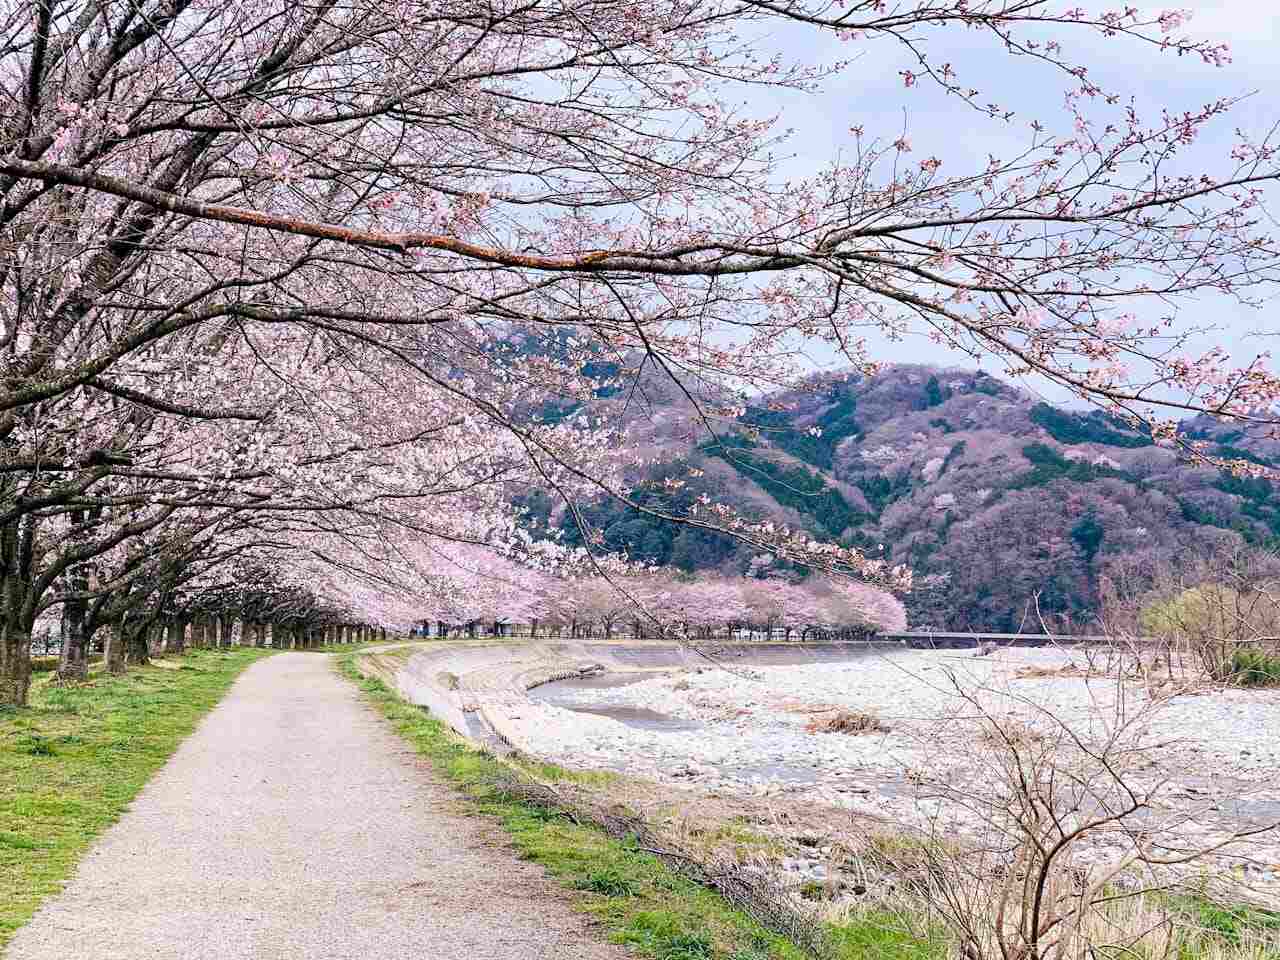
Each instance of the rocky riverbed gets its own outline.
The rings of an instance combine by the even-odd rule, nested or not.
[[[1123,765],[1125,781],[1151,796],[1141,815],[1172,842],[1207,844],[1234,831],[1280,822],[1280,691],[1223,689],[1166,678],[1158,686],[1094,671],[1081,651],[1006,648],[986,657],[962,651],[894,650],[842,663],[687,668],[655,675],[612,674],[549,684],[530,691],[535,705],[513,719],[526,748],[545,758],[695,786],[716,795],[772,796],[794,802],[819,803],[863,816],[962,833],[981,830],[980,819],[965,812],[961,794],[999,802],[999,771],[1014,747],[1029,756],[1057,744],[1090,777],[1088,751],[1111,750]],[[1224,850],[1232,866],[1254,884],[1280,890],[1280,838],[1273,832],[1248,845]],[[1121,838],[1103,835],[1090,847],[1086,860],[1120,856]],[[844,714],[863,718],[866,732],[826,732],[831,720]],[[1085,805],[1109,802],[1105,784],[1094,784]]]
[[[820,879],[821,846],[831,839],[925,831],[947,839],[980,838],[992,820],[1007,819],[1010,775],[1018,764],[1056,773],[1054,807],[1086,818],[1128,802],[1131,787],[1138,802],[1122,829],[1099,830],[1078,851],[1077,862],[1115,865],[1138,839],[1154,848],[1202,849],[1239,831],[1258,830],[1280,821],[1280,691],[1226,689],[1158,673],[1138,677],[1123,663],[1119,680],[1099,650],[1005,648],[981,657],[970,651],[918,651],[900,647],[740,645],[707,652],[661,645],[529,642],[444,645],[414,655],[395,678],[399,690],[469,736],[573,767],[624,771],[684,807],[690,800],[753,812],[753,822],[802,823],[818,848],[812,856],[788,844],[801,878]],[[1227,871],[1267,902],[1280,905],[1280,837],[1274,829],[1178,870],[1185,874]]]

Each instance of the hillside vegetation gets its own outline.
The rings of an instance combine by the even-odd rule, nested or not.
[[[1109,570],[1116,563],[1152,562],[1234,540],[1265,545],[1280,536],[1280,508],[1270,482],[1196,465],[1112,416],[1059,409],[982,372],[899,365],[872,376],[827,376],[753,403],[736,419],[718,422],[717,437],[709,439],[680,391],[654,389],[632,421],[637,449],[664,459],[636,478],[636,501],[657,509],[682,514],[700,496],[732,504],[749,516],[782,521],[913,566],[919,585],[908,600],[913,625],[954,629],[1037,630],[1041,616],[1054,628],[1088,627]],[[583,513],[612,549],[693,572],[705,570],[760,576],[804,576],[721,535],[662,523],[614,501],[589,504]],[[1184,434],[1215,454],[1269,465],[1280,460],[1280,443],[1202,418],[1183,424]],[[572,520],[545,495],[529,499],[533,521],[559,526],[571,541],[581,537]]]

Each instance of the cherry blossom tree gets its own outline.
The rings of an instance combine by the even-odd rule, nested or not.
[[[813,591],[820,607],[810,622],[836,628],[858,626],[871,627],[882,633],[902,632],[908,627],[905,606],[893,594],[869,584],[846,579],[823,582]]]
[[[741,411],[740,395],[791,379],[797,344],[826,341],[853,365],[870,365],[864,331],[914,325],[954,348],[1035,372],[1174,438],[1170,412],[1197,411],[1268,423],[1280,384],[1264,357],[1240,362],[1148,317],[1200,296],[1252,302],[1276,275],[1276,249],[1265,231],[1264,191],[1278,176],[1272,143],[1242,134],[1212,170],[1186,160],[1189,144],[1230,114],[1230,98],[1147,117],[1092,81],[1072,45],[1143,43],[1216,64],[1227,52],[1190,35],[1182,12],[1059,10],[1043,0],[864,0],[653,0],[623,9],[603,0],[567,4],[244,0],[0,0],[0,624],[0,702],[22,702],[30,629],[48,597],[89,600],[85,569],[114,550],[131,571],[149,555],[138,539],[245,514],[256,532],[236,547],[364,570],[416,536],[492,545],[507,556],[523,550],[507,494],[537,485],[573,506],[586,494],[621,498],[641,511],[730,535],[809,568],[902,583],[907,572],[704,499],[680,514],[633,501],[617,457],[625,442],[592,416],[592,401],[658,371],[689,395],[703,439]],[[942,62],[925,49],[938,30],[981,36],[1023,69],[1057,71],[1067,89],[1065,114],[1034,118],[1021,149],[971,170],[912,152],[909,134],[861,131],[853,154],[786,185],[775,174],[778,131],[728,104],[761,85],[803,90],[837,75],[844,65],[786,64],[759,55],[746,38],[782,22],[841,37],[853,55],[867,44],[892,43],[901,51],[904,99],[930,84],[997,124],[1009,114],[981,91],[981,60]],[[573,415],[544,416],[549,397]]]

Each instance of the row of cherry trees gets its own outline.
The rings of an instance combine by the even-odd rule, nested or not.
[[[860,368],[871,363],[865,332],[916,329],[975,356],[992,356],[1172,433],[1146,401],[1266,422],[1280,385],[1262,357],[1240,364],[1143,314],[1144,300],[1169,316],[1184,299],[1252,300],[1274,279],[1277,257],[1262,206],[1278,173],[1270,142],[1241,131],[1210,169],[1184,158],[1189,145],[1231,110],[1230,99],[1146,116],[1095,84],[1069,44],[1099,36],[1219,63],[1226,52],[1187,35],[1181,12],[1057,10],[1043,0],[870,0],[835,5],[822,0],[574,0],[564,3],[349,0],[0,0],[0,703],[26,701],[34,623],[59,621],[68,676],[77,676],[96,630],[117,630],[141,652],[139,625],[240,590],[309,591],[316,614],[295,611],[297,622],[409,623],[458,592],[456,572],[478,544],[525,569],[572,581],[601,572],[597,530],[575,551],[524,533],[515,501],[533,488],[551,493],[571,512],[588,497],[630,498],[630,468],[661,452],[634,448],[596,401],[605,395],[642,411],[647,377],[675,383],[691,405],[692,443],[712,438],[752,392],[791,381],[801,347],[821,345]],[[839,38],[852,52],[886,42],[901,54],[904,98],[931,86],[1008,136],[1008,113],[978,88],[989,45],[1018,69],[1051,71],[1066,86],[1066,113],[1026,119],[1024,145],[977,168],[912,153],[908,134],[854,128],[854,150],[804,179],[780,182],[778,130],[734,106],[746,91],[839,82],[844,64],[781,63],[750,40],[784,24]],[[704,499],[677,516],[648,500],[636,510],[730,535],[821,573],[905,587],[910,572]],[[954,62],[933,54],[959,34]],[[492,590],[474,571],[462,591]]]
[[[471,632],[493,625],[495,633],[517,629],[535,636],[612,636],[617,633],[658,638],[688,639],[724,630],[772,633],[781,630],[786,638],[807,636],[812,631],[896,632],[906,629],[905,606],[890,591],[854,580],[817,578],[799,584],[779,579],[726,578],[708,574],[693,578],[651,572],[609,577],[596,576],[571,579],[543,575],[513,565],[488,581],[496,586],[490,591],[460,590],[456,599],[422,611],[421,628],[439,633],[459,628]]]

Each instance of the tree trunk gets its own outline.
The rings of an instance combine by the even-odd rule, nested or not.
[[[164,652],[182,654],[185,648],[185,641],[186,623],[181,620],[172,620],[168,626],[168,634]]]
[[[58,672],[58,678],[63,681],[84,681],[87,677],[87,639],[85,635],[86,605],[84,599],[68,599],[64,604],[62,618],[62,633]],[[77,579],[73,574],[71,586],[73,592],[79,590]]]
[[[117,675],[125,673],[126,669],[125,663],[126,641],[124,626],[122,622],[118,621],[108,625],[104,656],[104,661],[107,673]]]
[[[0,627],[0,705],[22,706],[26,704],[31,679],[30,648],[30,636],[7,616]]]
[[[63,681],[84,681],[87,677],[87,646],[85,632],[85,622],[87,611],[86,600],[81,596],[67,599],[62,610],[62,632],[58,672],[58,678]],[[68,572],[68,593],[73,594],[85,594],[88,589],[88,564],[79,563],[72,566]],[[79,527],[84,521],[84,511],[71,511],[70,520],[73,527]]]
[[[25,523],[11,522],[0,527],[0,705],[26,705],[30,685],[31,671],[30,655],[33,618],[28,612],[31,608],[31,573],[34,552],[35,518],[29,516]]]
[[[150,657],[150,651],[148,639],[151,628],[151,621],[142,621],[130,628],[126,621],[122,621],[121,630],[124,636],[124,651],[129,664],[137,666],[149,663]]]

